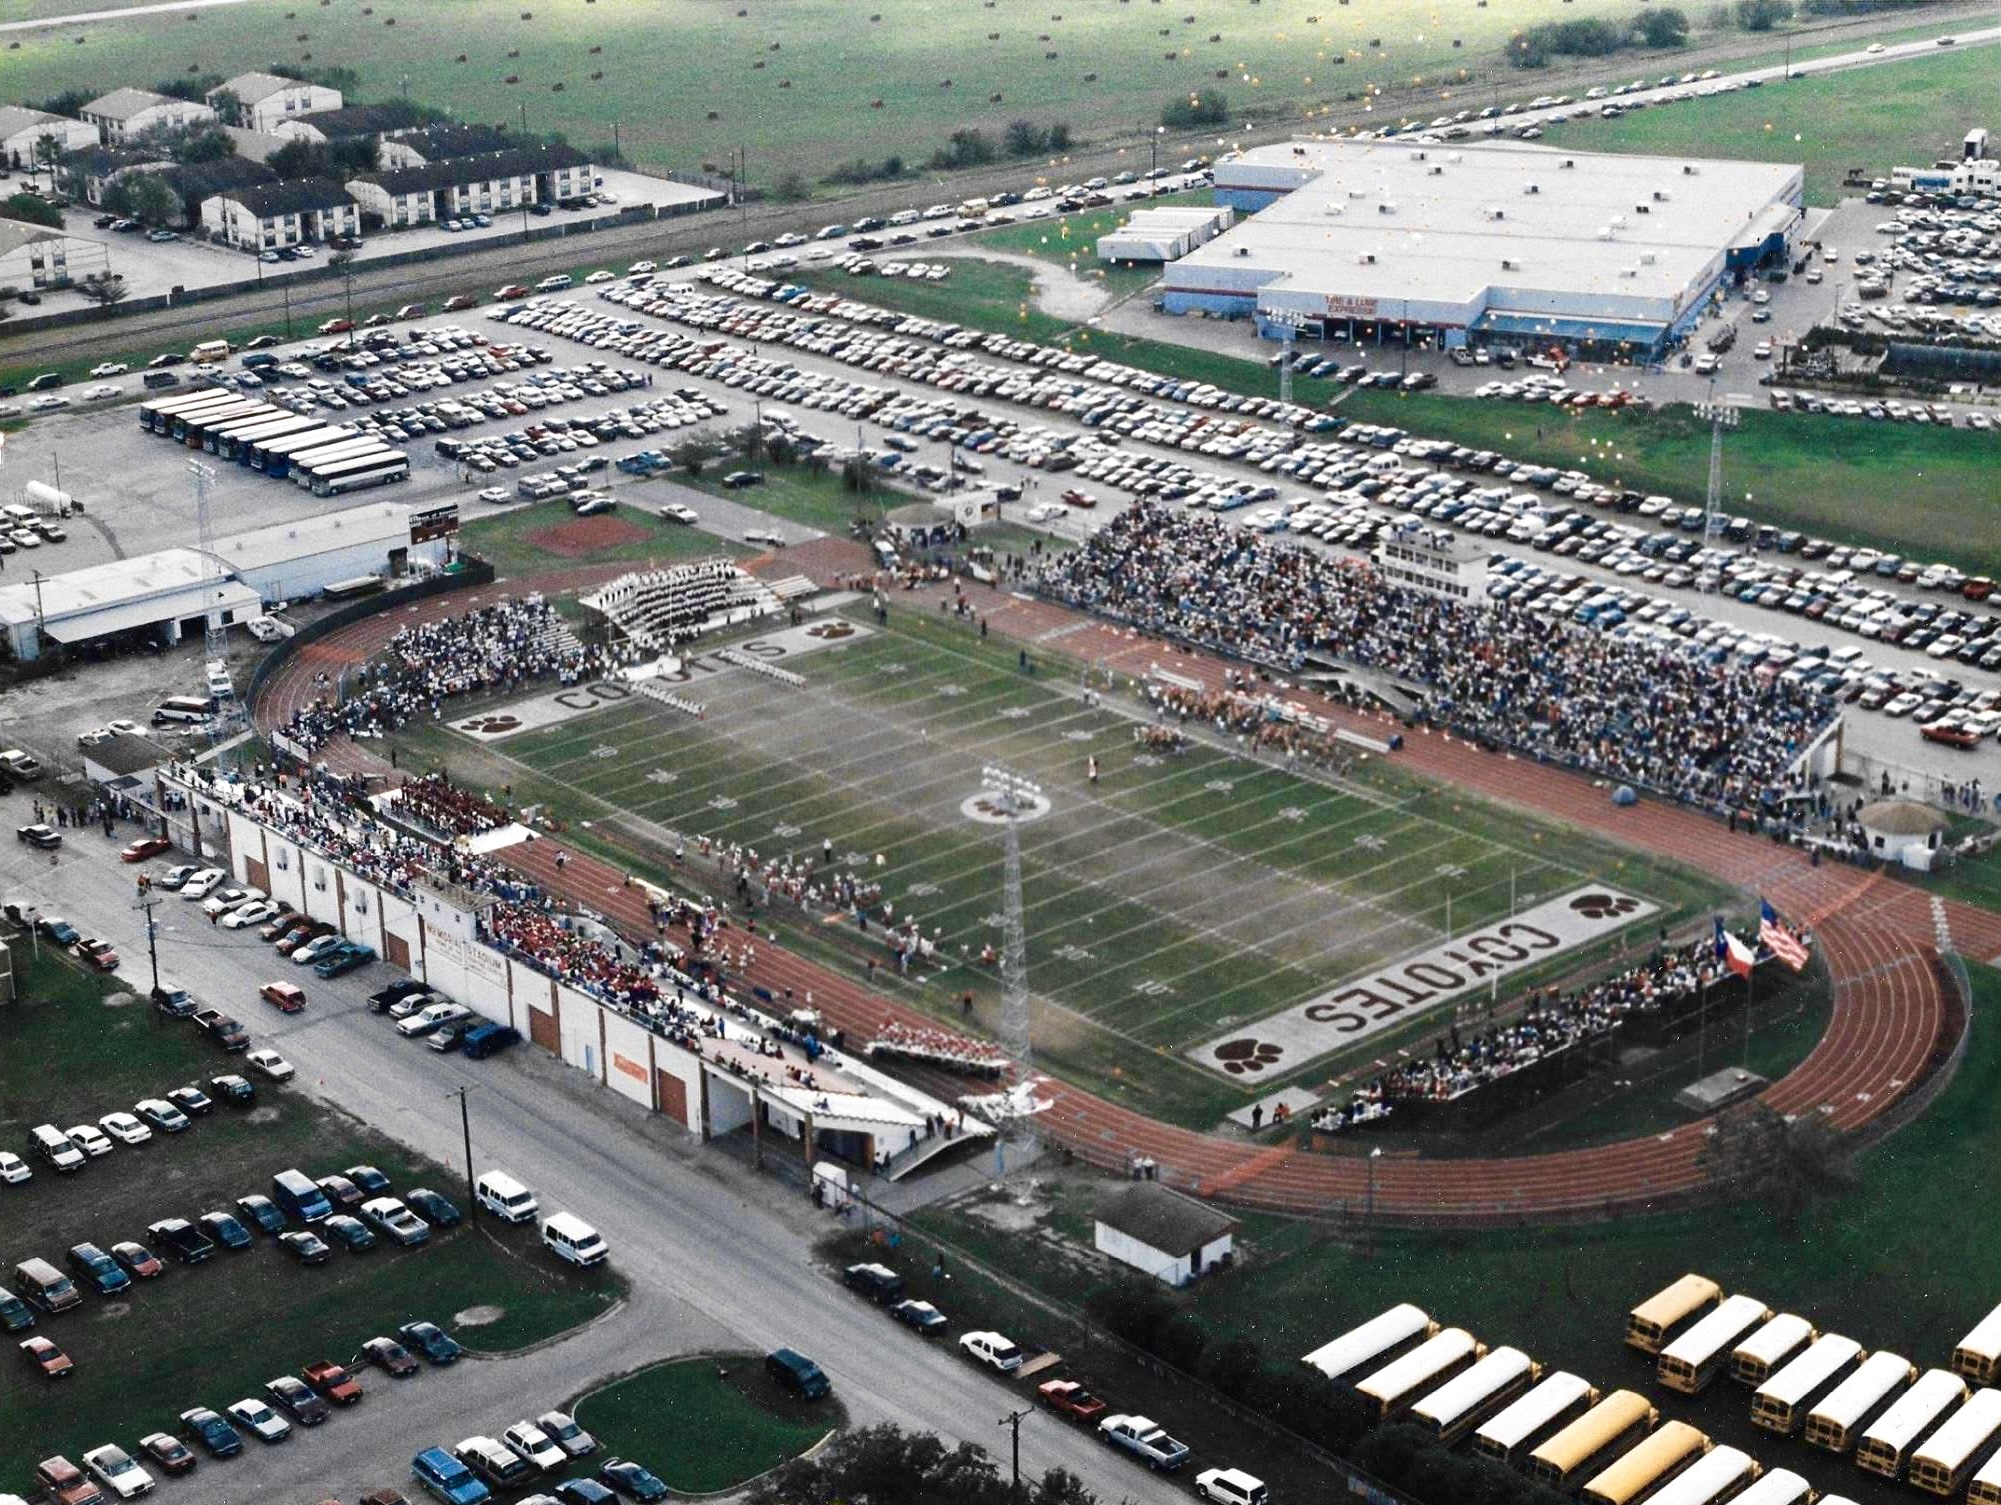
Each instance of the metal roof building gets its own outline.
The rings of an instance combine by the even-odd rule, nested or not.
[[[1656,353],[1691,323],[1726,276],[1788,255],[1802,217],[1803,169],[1796,165],[1570,152],[1514,141],[1458,145],[1347,140],[1285,143],[1251,150],[1216,168],[1216,200],[1248,214],[1235,229],[1196,249],[1165,271],[1164,300],[1168,312],[1202,311],[1301,323],[1306,333],[1367,333],[1359,326],[1438,331],[1447,345],[1489,338],[1524,344],[1590,345]]]

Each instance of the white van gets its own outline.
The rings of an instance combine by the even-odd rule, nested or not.
[[[514,1224],[530,1221],[539,1213],[539,1205],[533,1193],[510,1175],[497,1170],[489,1170],[480,1177],[474,1190],[478,1204],[503,1221]]]
[[[70,1172],[82,1168],[86,1158],[69,1137],[53,1126],[44,1124],[31,1129],[31,1137],[38,1151],[58,1172]]]
[[[560,1211],[543,1222],[542,1229],[542,1242],[560,1257],[579,1266],[590,1266],[604,1261],[608,1255],[607,1247],[595,1229],[572,1214]]]

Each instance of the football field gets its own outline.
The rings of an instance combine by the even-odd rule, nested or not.
[[[973,989],[986,1024],[997,978],[979,954],[1001,940],[1003,833],[982,787],[982,767],[1000,765],[1044,791],[1020,824],[1030,985],[1038,1003],[1035,1046],[1049,1064],[1096,1083],[1145,1070],[1153,1089],[1214,1101],[1215,1080],[1180,1053],[1389,961],[1590,883],[1612,883],[1672,911],[1689,900],[1691,881],[1362,761],[1346,779],[1284,771],[1212,735],[1179,754],[1145,751],[1133,740],[1147,713],[1124,682],[1089,704],[1080,668],[1040,659],[1032,677],[1018,667],[1015,650],[912,611],[895,611],[886,632],[859,616],[854,637],[794,661],[799,687],[737,668],[674,689],[705,707],[700,720],[643,697],[483,745],[519,770],[515,796],[534,788],[565,811],[644,835],[657,850],[674,839],[819,859],[826,841],[852,869],[880,882],[898,920],[915,916],[952,966],[889,981],[951,1018],[954,999]],[[811,928],[855,965],[874,950],[846,924]]]

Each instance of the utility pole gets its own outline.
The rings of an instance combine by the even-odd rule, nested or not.
[[[453,1090],[460,1101],[465,1160],[466,1194],[468,1202],[468,1216],[476,1216],[478,1206],[475,1191],[475,1175],[473,1167],[467,1094],[468,1088],[462,1085]]]
[[[146,932],[152,981],[152,994],[157,1000],[160,990],[160,980],[158,968],[154,912],[161,900],[148,889],[142,891],[143,895],[134,906],[144,911],[146,919]]]
[[[1019,1446],[1020,1424],[1034,1413],[1027,1408],[1011,1412],[997,1424],[1012,1429],[1012,1493],[1017,1500],[1021,1498],[1022,1486]]]

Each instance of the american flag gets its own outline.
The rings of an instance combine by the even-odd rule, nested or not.
[[[1796,972],[1802,971],[1808,962],[1808,952],[1805,946],[1779,923],[1778,915],[1769,902],[1761,899],[1760,941],[1771,953]]]

